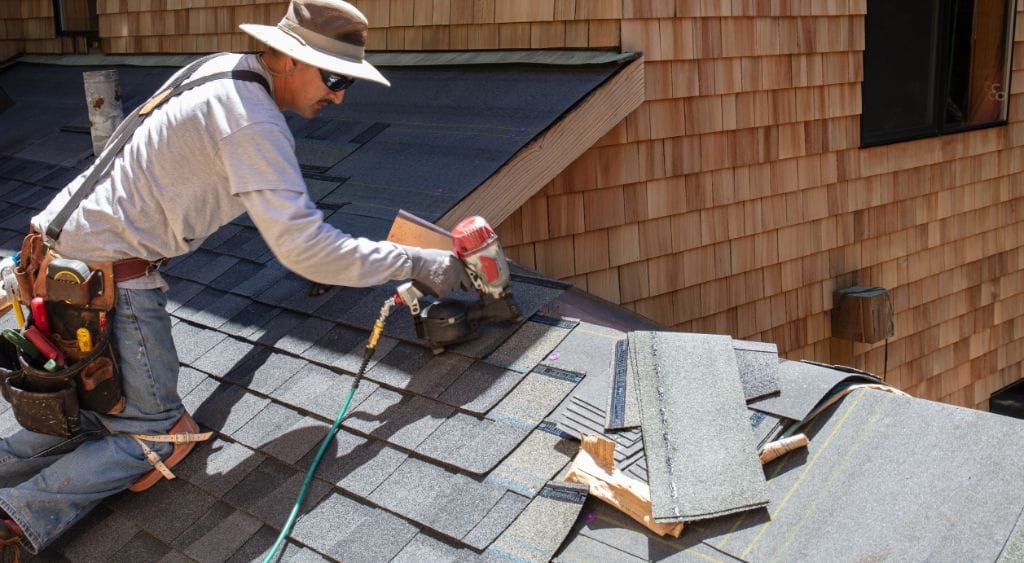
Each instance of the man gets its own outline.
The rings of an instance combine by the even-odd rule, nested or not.
[[[398,279],[414,279],[441,296],[463,283],[462,265],[452,254],[354,238],[324,223],[307,192],[294,152],[294,141],[280,110],[289,110],[311,119],[327,104],[341,104],[347,87],[357,79],[390,85],[363,57],[368,22],[356,8],[341,0],[293,0],[278,26],[242,24],[241,28],[271,48],[261,54],[223,54],[201,65],[185,82],[224,71],[253,71],[268,84],[227,78],[210,81],[166,100],[147,116],[96,183],[94,191],[70,212],[59,239],[47,241],[58,255],[92,263],[139,259],[145,264],[192,251],[220,227],[246,211],[279,261],[297,274],[326,285],[367,286]],[[118,280],[118,300],[113,316],[113,341],[123,377],[125,408],[118,416],[81,411],[83,432],[70,440],[22,430],[0,442],[0,535],[37,553],[106,497],[126,489],[154,468],[130,434],[161,435],[187,417],[176,390],[178,365],[164,293],[165,284],[158,272],[147,266]],[[67,186],[45,210],[31,220],[35,232],[44,233],[89,171]],[[168,443],[151,442],[147,445],[165,460],[173,450]]]

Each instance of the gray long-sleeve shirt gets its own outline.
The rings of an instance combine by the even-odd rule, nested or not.
[[[198,248],[207,237],[242,213],[247,212],[277,259],[287,268],[313,281],[334,285],[365,286],[410,277],[412,265],[408,254],[396,244],[352,237],[326,223],[309,196],[294,153],[295,142],[271,95],[259,84],[222,78],[172,98],[145,119],[88,198],[71,215],[55,248],[59,254],[87,261],[104,261],[135,257],[150,260],[181,255]],[[272,79],[254,55],[228,54],[203,64],[192,76],[197,77],[229,70],[252,70]],[[70,183],[32,222],[39,231],[44,229],[85,177],[85,173]],[[164,285],[158,274],[125,282],[124,287],[146,288]]]

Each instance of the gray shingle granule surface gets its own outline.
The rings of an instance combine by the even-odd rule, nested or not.
[[[588,495],[588,487],[584,485],[551,481],[543,488],[538,496],[534,498],[516,520],[487,550],[488,555],[514,561],[546,562],[551,560],[569,533],[579,514]]]
[[[538,429],[530,433],[525,440],[488,474],[486,480],[531,497],[536,495],[548,480],[552,479],[575,455],[578,448],[578,444],[545,431]]]
[[[440,401],[472,413],[481,414],[488,411],[511,391],[524,377],[524,373],[481,362],[475,362],[459,376],[450,383],[446,390],[436,398]]]
[[[547,358],[548,354],[568,335],[572,329],[530,321],[524,324],[507,340],[487,357],[486,361],[494,365],[511,369],[523,373],[530,371],[539,363]]]
[[[740,376],[744,392],[746,401],[779,392],[778,374],[779,368],[779,360],[777,347],[776,343],[765,343],[750,341],[733,340],[733,345],[736,353]]]
[[[806,362],[784,361],[779,366],[779,376],[780,394],[751,401],[748,405],[754,409],[792,420],[801,421],[808,415],[819,402],[824,397],[838,384],[847,380],[862,380],[866,382],[877,382],[873,378],[845,372]]]
[[[999,559],[999,563],[1007,563],[1024,561],[1024,509],[1018,519],[1014,530],[1007,541],[1006,547],[1000,555]]]
[[[492,543],[499,534],[508,528],[529,503],[529,498],[511,491],[507,491],[487,515],[479,522],[475,528],[462,538],[463,542],[476,549],[482,550]]]
[[[726,336],[673,333],[634,332],[629,335],[629,355],[637,370],[644,441],[652,500],[652,511],[656,521],[670,522],[698,520],[763,506],[768,502],[765,480],[750,430],[749,415],[746,410],[731,338]]]
[[[452,563],[471,560],[477,555],[469,549],[460,548],[420,532],[391,560],[395,563],[421,563],[425,562],[438,563]]]
[[[821,560],[863,561],[880,557],[893,560],[996,561],[1024,505],[1024,451],[1018,445],[1024,422],[1007,417],[983,416],[972,410],[871,390],[854,391],[817,418],[806,429],[811,442],[806,452],[794,452],[766,466],[772,501],[767,511],[741,514],[700,523],[700,528],[689,528],[692,537],[748,561],[776,559],[782,561]],[[966,424],[986,439],[960,441]],[[939,419],[950,421],[940,429],[921,430]],[[903,472],[893,466],[896,459],[915,470]],[[992,452],[1000,451],[998,462]]]

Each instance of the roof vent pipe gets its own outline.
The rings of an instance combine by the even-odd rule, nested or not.
[[[98,156],[102,151],[113,132],[123,118],[123,111],[119,86],[119,76],[116,70],[95,71],[83,72],[83,78],[94,154]]]

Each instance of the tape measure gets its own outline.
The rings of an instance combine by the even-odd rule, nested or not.
[[[78,260],[62,258],[58,258],[50,261],[47,269],[47,276],[52,279],[65,282],[79,284],[84,283],[91,272],[90,268],[83,262]]]

